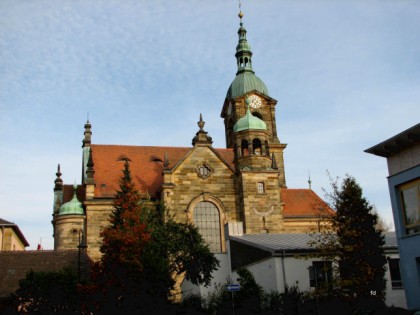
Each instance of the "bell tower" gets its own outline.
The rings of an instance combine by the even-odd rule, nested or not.
[[[252,59],[253,53],[246,37],[247,31],[243,25],[242,19],[244,15],[240,10],[239,15],[240,21],[240,26],[238,30],[238,42],[236,49],[235,57],[237,62],[237,71],[234,79],[228,89],[222,109],[221,116],[224,120],[225,129],[226,147],[235,149],[235,159],[237,170],[244,168],[251,169],[257,169],[270,168],[270,164],[275,164],[279,173],[280,187],[286,187],[285,171],[284,166],[283,151],[286,147],[286,144],[281,143],[277,134],[277,130],[275,108],[277,101],[269,96],[268,90],[265,84],[259,77],[255,75],[252,64]],[[245,129],[245,120],[252,124]],[[258,121],[264,123],[264,128],[258,123]]]

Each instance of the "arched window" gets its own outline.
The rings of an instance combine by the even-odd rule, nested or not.
[[[211,202],[207,201],[201,201],[195,206],[194,211],[193,217],[194,223],[198,228],[200,233],[204,239],[209,245],[212,252],[221,252],[222,250],[221,238],[220,215],[219,211],[216,205]]]
[[[241,155],[242,157],[247,156],[249,155],[248,148],[248,141],[246,140],[242,140],[241,145],[241,153],[242,153]]]
[[[264,121],[263,116],[258,112],[252,112],[252,115]]]
[[[258,155],[262,155],[262,151],[261,142],[260,140],[256,138],[257,139],[253,139],[252,145],[253,143],[253,154]]]

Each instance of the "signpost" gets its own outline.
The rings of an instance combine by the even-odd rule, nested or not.
[[[238,284],[228,284],[227,286],[227,290],[230,291],[234,292],[235,291],[239,291],[240,289],[240,285]]]
[[[226,289],[232,293],[232,309],[233,313],[232,313],[233,315],[235,314],[234,307],[234,292],[240,291],[240,284],[227,284]]]

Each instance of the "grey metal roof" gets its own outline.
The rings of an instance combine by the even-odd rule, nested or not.
[[[388,232],[384,233],[385,239],[385,248],[390,248],[394,247],[396,248],[398,247],[396,234],[395,231],[390,231],[392,232]]]
[[[410,147],[417,143],[420,143],[420,123],[408,129],[370,148],[363,151],[365,152],[384,157],[389,157],[404,150],[405,149]]]
[[[274,253],[274,252],[287,251],[304,251],[313,250],[313,248],[308,245],[308,242],[321,234],[250,234],[241,236],[230,236],[230,239]],[[384,248],[397,248],[397,241],[396,237],[395,232],[386,232],[384,236],[385,236],[385,244]]]

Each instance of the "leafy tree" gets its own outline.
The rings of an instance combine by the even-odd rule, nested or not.
[[[147,292],[143,278],[144,272],[144,266],[142,260],[142,256],[145,246],[150,240],[150,235],[141,219],[142,207],[140,201],[140,196],[133,183],[129,166],[129,160],[125,159],[123,174],[120,180],[120,189],[116,192],[114,202],[114,209],[110,217],[110,224],[101,231],[102,243],[100,250],[103,254],[100,260],[92,267],[92,283],[83,287],[90,299],[87,310],[96,313],[102,313],[117,314],[123,312],[135,312],[145,308],[140,302]]]
[[[25,278],[19,281],[19,288],[16,292],[14,299],[15,308],[19,313],[38,314],[73,314],[79,310],[80,297],[78,293],[78,278],[76,274],[72,269],[67,268],[60,271],[50,272],[43,271],[37,272],[32,271],[28,272]]]
[[[116,192],[114,203],[114,210],[111,215],[110,220],[110,225],[101,232],[103,242],[100,250],[103,254],[102,259],[104,263],[118,264],[123,265],[135,272],[140,272],[143,268],[141,261],[141,256],[144,248],[150,239],[150,234],[146,229],[146,225],[141,220],[142,208],[140,196],[132,181],[128,160],[126,160],[124,166],[123,175],[120,181],[120,190]]]
[[[114,203],[114,209],[110,217],[110,224],[101,233],[103,240],[101,251],[103,255],[100,261],[94,266],[92,275],[93,285],[85,287],[92,300],[88,311],[120,314],[142,312],[146,313],[157,312],[171,312],[174,306],[168,303],[168,297],[175,284],[174,279],[178,276],[183,275],[194,284],[209,284],[211,280],[211,273],[218,267],[218,262],[205,243],[197,228],[187,223],[177,223],[165,215],[164,207],[156,207],[149,201],[142,201],[132,181],[128,159],[124,165],[123,175],[120,181],[120,188],[116,193]]]
[[[331,219],[332,230],[323,232],[319,235],[314,237],[310,244],[319,251],[319,256],[334,262],[336,278],[336,286],[342,294],[351,297],[376,297],[383,300],[385,296],[385,282],[384,278],[386,259],[383,251],[384,239],[381,229],[377,227],[378,217],[369,203],[362,195],[362,189],[353,177],[347,175],[343,180],[341,186],[336,181],[331,183],[333,191],[327,195],[331,202],[331,207],[337,211]]]
[[[164,206],[160,205],[156,208],[148,208],[143,213],[143,219],[146,223],[151,234],[151,240],[146,247],[143,256],[143,261],[150,279],[153,283],[163,285],[167,292],[174,289],[175,284],[174,280],[183,277],[196,285],[204,284],[206,287],[211,283],[212,273],[219,266],[219,262],[216,257],[212,254],[207,244],[199,232],[198,228],[189,222],[183,223],[175,222],[173,218],[168,215]]]

